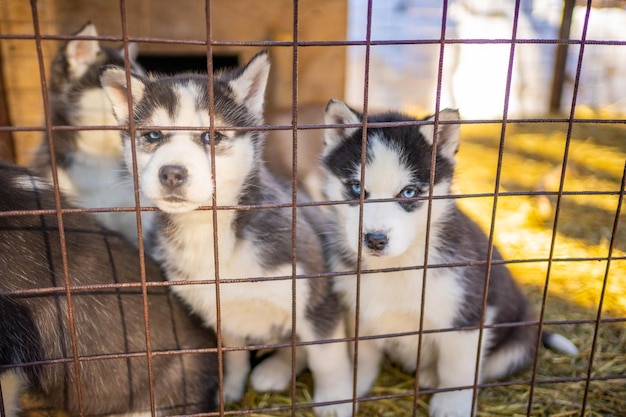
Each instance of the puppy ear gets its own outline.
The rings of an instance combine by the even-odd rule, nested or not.
[[[68,69],[71,76],[76,79],[80,78],[87,70],[89,66],[96,62],[98,56],[101,51],[100,43],[96,40],[75,39],[68,42],[65,48],[65,55],[68,65]],[[87,22],[74,36],[97,36],[96,27],[91,22]]]
[[[139,47],[138,43],[132,42],[128,42],[128,51],[131,71],[136,74],[144,77],[147,75],[145,71],[139,64],[137,60],[139,52]],[[124,47],[123,45],[118,48],[117,52],[123,60],[125,56]]]
[[[454,160],[455,154],[457,153],[459,145],[459,124],[442,123],[438,123],[437,130],[437,152],[450,160]],[[459,121],[460,117],[458,110],[454,109],[444,109],[439,114],[439,122]],[[432,146],[434,139],[434,124],[429,125],[424,125],[420,127],[420,130],[427,142]],[[434,121],[435,117],[433,115],[425,120]]]
[[[129,42],[128,45],[129,57],[131,61],[136,61],[138,56],[139,51],[139,47],[137,43],[133,42]],[[122,45],[121,51],[123,57],[123,47]]]
[[[265,91],[267,84],[270,67],[270,63],[267,49],[263,50],[254,56],[245,67],[238,71],[235,77],[229,81],[229,85],[233,93],[237,103],[243,105],[256,115],[262,115],[263,111]]]
[[[328,103],[325,110],[324,120],[325,124],[337,124],[350,125],[362,123],[362,116],[342,101],[337,99],[331,99]],[[324,153],[327,153],[341,143],[344,139],[349,137],[357,131],[359,127],[347,127],[336,127],[324,129],[324,140],[325,148]]]
[[[130,94],[132,94],[132,104],[135,105],[142,99],[145,89],[145,84],[143,80],[132,73],[130,78],[131,82],[130,87],[130,92],[127,84],[126,73],[124,68],[109,65],[102,68],[100,74],[100,81],[103,88],[112,105],[114,114],[119,124],[124,124],[129,120],[128,105]]]

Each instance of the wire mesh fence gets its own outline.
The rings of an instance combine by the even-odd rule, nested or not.
[[[626,177],[624,114],[582,108],[578,100],[588,46],[611,48],[617,56],[626,47],[625,40],[587,38],[588,23],[601,4],[589,1],[578,9],[583,15],[580,38],[555,39],[519,37],[518,26],[525,3],[518,0],[502,6],[513,19],[509,38],[463,38],[448,35],[449,1],[441,2],[437,37],[385,40],[372,35],[375,1],[352,4],[330,0],[317,5],[308,0],[258,4],[208,0],[156,13],[150,4],[122,0],[70,7],[35,0],[21,4],[1,3],[6,13],[1,25],[3,105],[0,109],[2,156],[26,166],[35,144],[43,137],[48,185],[11,164],[3,167],[4,202],[0,203],[1,264],[0,317],[0,353],[1,415],[69,414],[238,415],[311,415],[329,410],[340,415],[429,415],[429,400],[439,393],[470,392],[470,413],[477,416],[620,415],[626,412],[626,308],[622,275],[626,270],[626,240],[622,210]],[[378,204],[404,204],[407,198],[368,196],[365,187],[347,198],[333,199],[319,162],[324,152],[323,136],[335,131],[359,132],[359,166],[370,166],[368,132],[405,128],[434,132],[420,194],[408,199],[424,209],[424,243],[443,232],[438,220],[444,203],[454,201],[486,232],[482,259],[428,256],[443,249],[426,243],[414,261],[379,269],[368,264],[364,211]],[[160,131],[200,138],[211,172],[206,187],[214,191],[209,204],[199,204],[196,211],[205,213],[197,235],[176,235],[173,217],[161,216],[154,203],[141,196],[147,134]],[[465,45],[501,45],[508,55],[500,116],[465,118],[444,119],[450,50]],[[519,50],[529,45],[576,47],[572,93],[558,113],[524,116],[510,109]],[[287,199],[253,199],[217,200],[230,192],[219,180],[221,172],[241,169],[239,160],[220,166],[222,140],[242,141],[258,132],[267,134],[265,159],[273,170],[283,173]],[[433,92],[419,98],[425,109],[391,101],[374,101],[384,89],[371,52],[399,46],[424,47],[437,50]],[[311,208],[332,216],[337,207],[357,207],[357,248],[347,269],[301,267],[315,256],[298,248],[306,237],[299,225]],[[133,111],[140,103],[132,95],[154,83],[165,87],[168,78],[145,78],[141,63],[150,71],[172,73],[190,69],[200,74],[206,85],[206,104],[204,121],[147,118]],[[96,96],[83,94],[84,78],[72,79],[71,71],[88,66],[81,58],[93,52],[99,63],[105,50],[89,51],[94,44],[115,44],[123,70],[128,117],[108,118],[58,118],[63,96],[75,114],[99,110]],[[126,147],[99,142],[98,157],[112,159],[113,181],[124,182],[132,198],[116,206],[112,198],[81,207],[80,188],[69,190],[63,184],[87,146],[76,141],[66,149],[55,138],[86,134],[122,136]],[[479,311],[477,322],[457,320],[453,326],[432,326],[424,321],[429,281],[446,272],[479,267],[485,275],[473,307]],[[419,283],[419,296],[410,307],[418,312],[412,329],[359,333],[377,295],[362,292],[365,280],[408,273]],[[265,48],[272,62],[265,119],[241,122],[224,111],[223,76],[227,84],[245,77],[250,67],[232,73],[217,67],[244,64]],[[462,359],[472,364],[471,383],[458,385],[428,384],[429,342],[438,336],[476,331],[475,351]],[[506,378],[481,380],[484,357],[477,346],[487,346],[495,333],[527,328],[532,336],[532,358],[525,369]],[[225,357],[240,351],[253,370],[286,351],[288,384],[272,394],[258,391],[256,382],[247,382],[242,396],[230,402]],[[275,223],[260,221],[252,239],[239,230],[234,236],[251,256],[235,252],[222,232],[228,212],[238,219],[258,213],[285,213],[288,238],[279,245],[284,266],[253,273],[256,253],[266,254],[265,265],[274,259],[257,247],[272,244]],[[520,321],[494,321],[490,315],[489,282],[503,265],[512,271],[527,297],[533,314]],[[317,346],[340,346],[350,358],[350,374],[334,376],[350,383],[327,390],[335,395],[316,397],[318,373],[302,371],[302,351]],[[384,359],[374,386],[363,395],[357,386],[368,342],[412,339],[417,340],[412,370],[404,371],[393,354]],[[326,308],[305,309],[302,284],[323,286],[354,275],[357,296],[330,320]],[[450,193],[438,194],[445,130],[448,126],[461,126],[454,187]],[[323,119],[327,100],[343,97],[346,85],[358,90],[358,121]],[[162,275],[175,261],[163,254],[178,244],[181,265],[208,262],[212,273],[188,279]],[[580,352],[572,358],[540,348],[540,333],[557,330],[574,342]],[[346,28],[310,28],[326,19],[345,25],[347,15],[358,8],[366,25],[361,39],[348,39]],[[116,18],[114,31],[72,33],[94,9]],[[92,217],[109,214],[130,216],[133,226],[116,230],[136,243],[131,245],[114,232],[102,231]],[[307,325],[300,318],[313,322],[346,320],[349,331],[325,332],[314,339],[301,333]],[[68,59],[59,72],[71,81],[55,90],[60,75],[51,69],[53,55],[80,41],[76,60]],[[149,20],[181,26],[202,22],[201,34],[188,39],[175,30],[158,32],[150,27]],[[255,284],[276,284],[275,300],[288,300],[286,309],[251,297]],[[196,58],[190,67],[161,68],[163,60],[148,60],[164,51],[165,61],[177,61],[177,47]],[[189,299],[196,293],[211,297],[211,324]],[[393,109],[431,118],[376,119],[379,110]],[[244,320],[279,316],[282,323],[266,325]],[[308,368],[341,367],[329,356]],[[360,170],[348,185],[367,184],[367,170]],[[19,85],[22,68],[39,90]],[[232,344],[233,326],[250,336]],[[325,224],[319,235],[328,240],[338,232]],[[11,96],[33,94],[33,100],[17,103]],[[125,151],[130,176],[120,178]],[[248,31],[253,21],[273,32]],[[392,322],[399,317],[380,313],[377,320]],[[81,178],[88,188],[103,178]],[[98,15],[92,17],[96,27],[107,25]],[[74,200],[64,197],[66,190],[79,194]],[[356,49],[361,60],[346,61]],[[134,43],[140,51],[134,68]],[[236,19],[236,14],[252,16],[252,20]],[[277,333],[258,335],[255,328]],[[443,315],[450,300],[441,301]],[[279,193],[270,187],[260,194]],[[107,192],[120,191],[118,183]]]

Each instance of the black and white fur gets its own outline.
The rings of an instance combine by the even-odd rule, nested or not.
[[[51,138],[45,137],[37,151],[32,166],[36,173],[51,181],[50,139],[53,143],[59,184],[63,191],[72,197],[75,203],[86,208],[135,207],[135,197],[132,178],[124,168],[122,146],[118,132],[114,130],[55,130]],[[68,42],[59,49],[51,64],[49,87],[49,96],[52,126],[118,126],[113,115],[110,102],[100,86],[99,77],[99,67],[109,64],[124,66],[124,49],[102,46],[96,39],[76,39]],[[132,242],[137,242],[137,224],[135,212],[109,212],[93,213],[103,225],[122,234]],[[143,236],[149,236],[153,212],[144,211],[142,215]],[[137,49],[135,44],[129,44],[130,66],[137,72],[144,72],[136,62]],[[97,36],[96,26],[88,22],[75,36]]]
[[[55,210],[53,187],[21,167],[0,163],[0,213],[18,212],[0,216],[0,382],[5,415],[15,417],[20,410],[20,397],[27,391],[41,394],[53,409],[66,411],[70,415],[79,415],[82,409],[85,415],[151,415],[144,308],[138,250],[119,235],[103,229],[93,217],[85,213],[63,214],[63,224],[75,333],[71,330],[57,214],[27,213],[32,210]],[[217,359],[214,353],[175,353],[152,357],[156,415],[187,414],[212,411],[217,390]],[[216,348],[215,336],[187,311],[181,302],[161,285],[146,288],[151,348],[153,353],[185,349]],[[145,270],[147,282],[163,282],[164,278],[155,262],[146,257]],[[73,361],[72,335],[76,338],[80,367],[79,376]],[[78,397],[78,376],[82,393],[82,406]],[[103,288],[107,284],[121,284],[127,287]],[[132,357],[110,357],[121,354],[136,354]],[[72,208],[68,201],[62,200],[63,207]]]
[[[429,241],[426,242],[428,201],[415,198],[428,196],[434,135],[434,118],[430,117],[419,127],[416,119],[397,113],[371,115],[367,122],[416,122],[412,126],[368,127],[364,184],[361,183],[362,127],[327,128],[322,164],[326,172],[325,193],[329,200],[352,200],[352,203],[333,206],[335,226],[332,235],[333,271],[355,271],[360,237],[362,235],[362,269],[371,271],[360,276],[359,337],[418,331],[423,307],[423,330],[448,329],[480,325],[482,310],[482,298],[485,281],[488,241],[481,229],[460,210],[453,199],[433,199]],[[423,334],[418,383],[427,388],[448,388],[474,385],[479,330],[458,330]],[[525,366],[534,355],[537,327],[507,327],[483,330],[479,382],[505,376]],[[365,395],[376,379],[383,353],[411,373],[416,370],[418,335],[402,337],[378,338],[359,341],[357,394]],[[492,264],[484,325],[532,321],[532,311],[505,265]],[[459,141],[457,124],[448,124],[460,118],[456,110],[444,110],[439,115],[433,197],[449,195]],[[430,403],[430,415],[440,417],[466,417],[472,415],[472,388],[436,393]],[[325,120],[327,124],[362,124],[362,116],[340,101],[332,99],[326,107]],[[335,277],[335,286],[351,310],[350,317],[354,318],[357,294],[356,275]],[[568,340],[558,335],[544,334],[544,340],[556,348],[574,354],[578,351]],[[424,285],[423,270],[426,243],[429,245],[427,278]],[[359,200],[362,189],[364,194],[361,235],[359,228]],[[418,267],[395,272],[375,272],[382,268]],[[477,263],[477,266],[439,267],[435,265]],[[492,259],[499,262],[503,258],[494,246]],[[369,202],[376,199],[397,199],[393,201]],[[425,302],[421,303],[423,284],[425,289]]]
[[[132,76],[130,90],[127,85],[125,72],[118,68],[107,68],[101,73],[102,84],[111,99],[118,121],[124,125],[129,119],[127,98],[132,90],[135,126],[154,126],[156,130],[136,130],[135,135],[140,189],[148,199],[161,209],[156,232],[156,255],[171,281],[215,280],[213,210],[197,209],[203,206],[258,206],[291,203],[290,190],[269,174],[261,160],[263,135],[260,131],[233,131],[227,127],[251,127],[263,125],[264,94],[270,66],[267,52],[255,56],[245,67],[216,74],[214,78],[215,179],[212,175],[208,79],[206,74],[153,77]],[[217,210],[217,247],[219,255],[221,330],[226,347],[243,347],[251,343],[285,342],[290,340],[292,325],[292,279],[233,283],[228,280],[258,277],[292,276],[292,208],[253,208],[248,210]],[[344,337],[340,304],[329,280],[298,278],[296,282],[295,313],[297,339],[304,342]],[[314,402],[350,399],[352,395],[351,367],[345,343],[306,344],[307,364],[314,377]],[[297,223],[296,274],[316,274],[326,271],[322,245],[313,221],[314,212],[298,210]],[[252,387],[260,391],[285,389],[291,381],[291,369],[288,350],[282,349],[279,354],[268,359],[255,368],[251,376]],[[173,288],[208,325],[216,326],[216,287],[212,284],[172,286]],[[226,351],[225,398],[232,400],[240,399],[244,392],[249,366],[247,350]],[[352,412],[352,403],[316,407],[318,415],[348,416]],[[122,132],[127,163],[132,163],[130,134]],[[179,130],[167,128],[177,126],[198,130]]]

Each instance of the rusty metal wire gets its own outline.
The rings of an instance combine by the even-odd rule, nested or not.
[[[77,390],[77,396],[79,400],[79,408],[81,415],[84,414],[82,402],[81,375],[78,347],[77,346],[77,335],[75,325],[70,276],[68,267],[67,250],[65,239],[65,232],[63,226],[63,216],[61,212],[61,194],[59,186],[53,147],[51,145],[50,152],[53,179],[56,214],[59,228],[59,236],[61,248],[61,256],[65,293],[67,299],[68,315],[71,345],[74,368],[76,374]],[[47,80],[45,76],[45,63],[43,58],[38,11],[35,0],[31,0],[32,14],[40,75],[40,79],[45,117],[45,125],[49,136],[52,133],[50,129],[52,125],[50,106],[47,93]]]

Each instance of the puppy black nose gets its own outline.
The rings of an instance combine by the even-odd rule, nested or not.
[[[180,186],[185,183],[188,176],[187,168],[177,165],[165,165],[160,168],[159,173],[159,179],[162,185],[171,188],[176,188]]]
[[[386,234],[382,233],[367,233],[364,237],[366,243],[368,248],[374,250],[378,251],[384,249],[388,242],[388,238]]]

